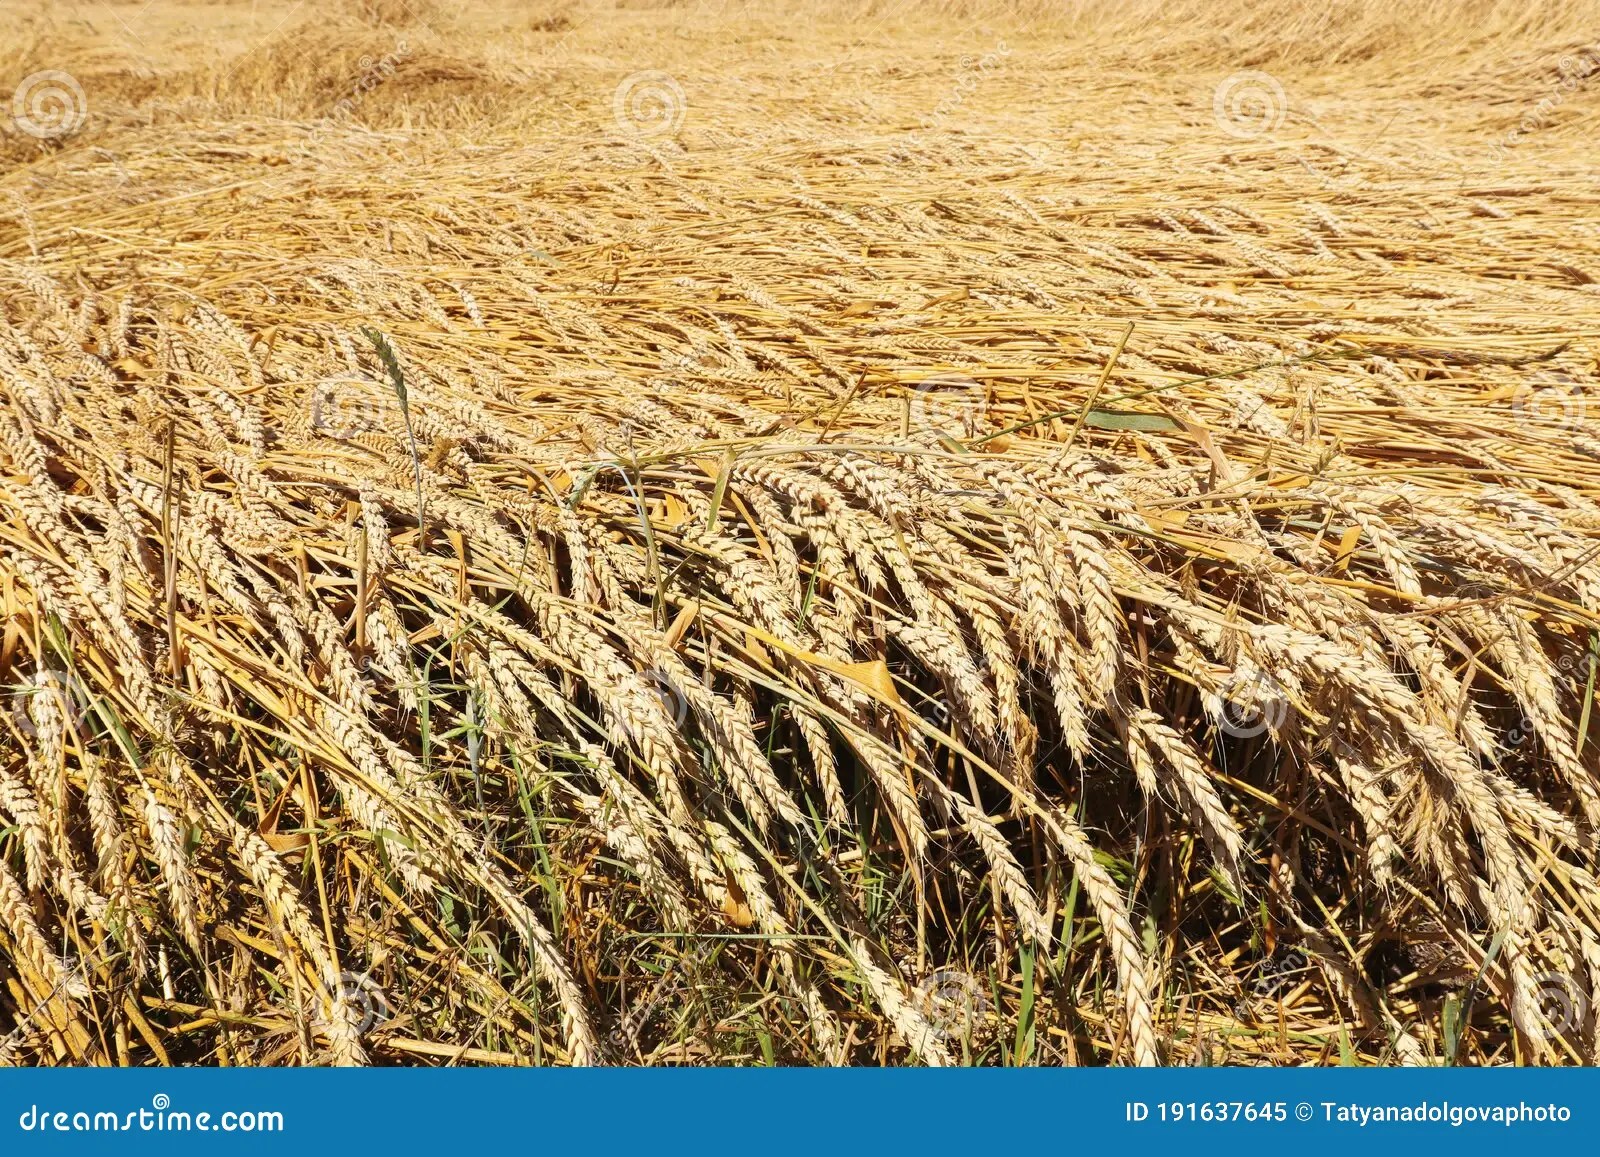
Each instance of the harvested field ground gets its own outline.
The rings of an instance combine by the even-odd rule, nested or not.
[[[1599,1061],[1600,249],[1600,5],[1482,3],[689,6],[213,3],[0,4],[0,1061],[31,1064],[1555,1064]]]

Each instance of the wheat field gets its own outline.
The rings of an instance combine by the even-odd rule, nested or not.
[[[2,2],[0,97],[0,1060],[17,1064],[1563,1064],[1600,1062],[1600,719],[1600,191],[1600,4],[1399,2],[638,4],[599,0],[458,6],[447,0]]]

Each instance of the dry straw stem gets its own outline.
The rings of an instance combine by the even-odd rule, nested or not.
[[[0,1057],[11,1063],[1332,1063],[1342,1046],[1362,1062],[1554,1063],[1595,1057],[1594,1019],[1549,1028],[1540,986],[1596,993],[1600,760],[1591,656],[1600,650],[1600,398],[1595,397],[1600,234],[1593,226],[1594,4],[1116,5],[808,6],[803,51],[790,51],[794,11],[574,3],[560,11],[355,2],[278,30],[241,2],[207,5],[204,48],[156,1],[138,54],[102,29],[37,14],[0,51],[0,77],[70,71],[90,102],[76,133],[46,140],[0,123],[0,979]],[[671,132],[629,122],[619,62],[647,61],[683,90]],[[954,967],[968,973],[1000,1031],[962,1036],[926,997]],[[1314,964],[1268,999],[1254,980],[1294,954]],[[1481,971],[1468,1025],[1447,1043],[1443,1011]],[[1022,953],[1033,954],[1032,1034],[1018,1032]],[[670,1010],[648,1003],[665,972],[687,978]]]

